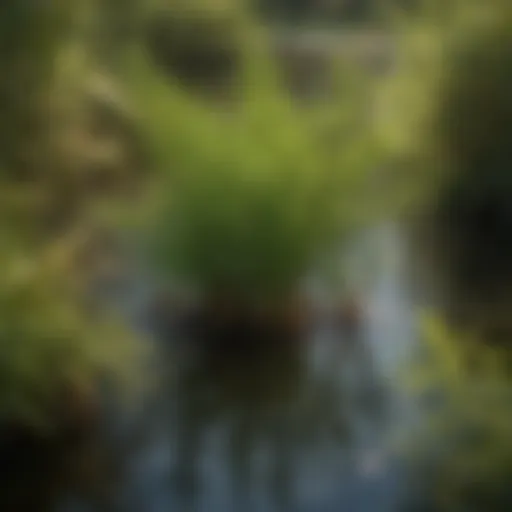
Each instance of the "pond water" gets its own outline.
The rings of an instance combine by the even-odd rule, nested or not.
[[[368,231],[353,246],[354,282],[364,299],[365,319],[359,331],[349,334],[324,321],[312,329],[304,342],[248,353],[199,354],[176,349],[180,344],[156,336],[147,342],[154,344],[155,364],[151,372],[154,381],[138,407],[125,412],[120,405],[108,403],[104,432],[82,448],[81,455],[67,461],[66,473],[80,465],[78,483],[69,486],[66,479],[54,484],[50,510],[61,512],[101,511],[126,512],[196,511],[201,512],[333,512],[343,510],[352,512],[397,511],[408,491],[408,475],[391,449],[392,434],[407,422],[411,412],[396,375],[414,347],[414,304],[407,281],[407,260],[398,230],[391,224]],[[147,328],[140,313],[147,296],[147,282],[143,279],[144,287],[137,283],[120,291],[117,300],[139,327]],[[44,510],[41,501],[29,510]],[[32,493],[34,479],[24,483]]]

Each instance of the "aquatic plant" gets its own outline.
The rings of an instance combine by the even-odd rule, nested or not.
[[[159,259],[168,275],[202,291],[207,295],[226,294],[234,299],[251,302],[266,301],[294,293],[301,280],[319,263],[330,249],[336,248],[339,240],[365,210],[357,193],[364,192],[375,153],[368,121],[370,96],[363,80],[357,81],[355,71],[344,73],[340,94],[329,104],[306,108],[294,103],[281,83],[271,60],[259,40],[241,48],[245,54],[237,81],[237,92],[230,105],[212,105],[188,93],[170,76],[160,74],[142,58],[137,61],[136,72],[130,79],[145,120],[146,137],[152,148],[154,162],[167,176],[162,194],[164,206],[157,229]]]

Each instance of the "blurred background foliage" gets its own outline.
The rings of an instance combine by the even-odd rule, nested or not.
[[[502,347],[486,346],[470,329],[465,332],[452,330],[438,317],[428,313],[421,320],[423,347],[402,375],[405,387],[418,405],[415,427],[407,433],[396,433],[405,452],[414,481],[421,482],[422,492],[411,499],[407,510],[437,510],[441,511],[484,510],[508,511],[512,503],[509,480],[512,469],[512,445],[509,438],[512,424],[510,373],[511,353]]]
[[[386,80],[381,91],[377,121],[391,157],[392,181],[401,185],[395,191],[405,208],[416,213],[422,240],[415,240],[420,250],[416,253],[429,253],[436,270],[438,282],[443,283],[445,302],[456,316],[473,322],[475,328],[483,330],[481,335],[503,341],[510,337],[506,311],[510,303],[510,275],[508,262],[512,245],[508,197],[510,193],[509,145],[511,122],[510,94],[512,61],[511,44],[511,7],[500,0],[489,2],[451,2],[441,9],[428,2],[417,21],[398,24],[400,39],[396,73]]]
[[[387,22],[386,13],[391,8],[399,8],[400,10],[413,11],[418,8],[423,0],[326,0],[322,1],[308,0],[261,0],[255,1],[261,13],[273,20],[280,22],[299,22],[307,24],[327,24],[342,23],[346,25],[375,24],[381,24]]]
[[[89,289],[88,281],[95,271],[88,254],[98,228],[93,211],[98,203],[126,196],[127,185],[139,176],[140,166],[136,159],[135,132],[116,85],[100,74],[88,41],[86,28],[95,7],[91,2],[31,2],[6,2],[0,18],[1,57],[0,102],[2,113],[0,124],[1,197],[0,244],[2,293],[0,323],[1,337],[0,364],[1,368],[0,421],[32,425],[47,425],[61,420],[63,404],[58,400],[70,389],[75,391],[75,402],[89,399],[87,388],[94,387],[99,377],[114,372],[120,376],[130,367],[133,335],[106,314],[98,314],[88,305]],[[69,409],[77,405],[67,402]]]
[[[435,296],[440,315],[424,319],[418,358],[405,367],[405,381],[417,405],[416,427],[406,436],[407,454],[415,483],[419,481],[423,491],[410,502],[408,510],[508,510],[512,502],[508,481],[512,470],[510,356],[511,325],[509,320],[511,283],[508,264],[512,247],[509,208],[510,156],[509,143],[512,126],[512,111],[510,107],[511,35],[511,11],[509,3],[499,0],[487,2],[424,2],[417,18],[395,18],[399,36],[396,72],[383,82],[377,119],[391,162],[393,183],[399,184],[395,207],[411,216],[414,227],[413,254],[432,268],[424,277],[442,291]]]
[[[430,377],[444,389],[445,416],[430,431],[430,420],[424,423],[430,442],[414,441],[415,448],[437,446],[420,460],[437,453],[431,495],[443,509],[499,510],[495,502],[511,469],[509,370],[498,367],[508,359],[495,342],[510,346],[511,279],[510,140],[512,121],[512,13],[506,1],[468,2],[363,2],[327,3],[319,10],[340,13],[340,20],[369,20],[393,39],[392,72],[380,80],[349,60],[326,59],[329,94],[311,103],[290,95],[281,62],[275,59],[271,27],[254,22],[245,4],[102,0],[5,0],[0,21],[0,261],[0,418],[39,424],[54,420],[54,400],[63,386],[96,382],[99,375],[129,375],[137,344],[132,337],[88,302],[91,281],[110,235],[119,228],[119,218],[144,217],[142,230],[163,272],[209,290],[226,285],[240,295],[267,297],[290,291],[326,252],[349,234],[386,216],[419,217],[447,288],[444,307],[456,310],[478,342],[460,340],[436,323],[428,325],[434,359],[428,375],[412,371],[428,387]],[[313,20],[311,1],[256,4],[272,20]],[[477,433],[464,445],[474,424]]]

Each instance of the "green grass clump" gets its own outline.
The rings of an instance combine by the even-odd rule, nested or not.
[[[171,78],[159,75],[149,66],[140,62],[132,83],[137,92],[155,164],[166,174],[163,202],[165,206],[158,225],[159,255],[168,274],[207,293],[227,292],[235,297],[256,300],[288,294],[340,239],[362,211],[359,195],[365,185],[374,153],[367,121],[368,97],[361,82],[355,85],[354,75],[345,74],[342,94],[327,106],[303,108],[294,103],[275,77],[272,63],[254,45],[248,52],[238,79],[238,92],[231,105],[217,108],[183,91]]]

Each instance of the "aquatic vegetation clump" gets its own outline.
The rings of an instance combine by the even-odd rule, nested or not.
[[[209,295],[219,294],[249,302],[266,301],[294,293],[300,282],[316,264],[321,263],[326,251],[336,247],[342,237],[364,211],[356,193],[365,189],[375,153],[368,127],[368,94],[363,82],[355,83],[354,76],[348,75],[337,103],[309,109],[295,104],[274,74],[272,61],[258,51],[247,57],[238,79],[239,87],[236,99],[230,107],[208,105],[185,91],[170,78],[156,73],[152,67],[140,62],[136,78],[132,81],[146,118],[146,136],[153,150],[154,162],[167,176],[166,189],[162,191],[164,210],[158,223],[159,257],[168,275]]]

